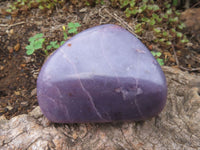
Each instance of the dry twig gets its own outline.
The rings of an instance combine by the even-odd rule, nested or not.
[[[172,43],[172,47],[174,54],[174,55],[176,62],[176,63],[179,68],[179,61],[177,57],[175,49],[173,44]]]
[[[125,21],[115,13],[111,13],[108,11],[109,10],[105,8],[107,7],[104,7],[100,9],[101,12],[103,8],[106,13],[117,21],[123,26],[130,32],[136,36],[137,38],[142,39],[141,37],[136,34],[135,33],[133,28],[129,25],[127,25],[129,24],[125,22],[127,21]]]
[[[191,72],[196,71],[200,71],[200,67],[196,68],[186,68],[184,67],[179,65],[179,61],[177,57],[175,49],[173,44],[172,43],[172,47],[174,54],[174,55],[176,62],[177,66],[181,69],[185,71],[190,71]]]
[[[1,27],[7,27],[8,29],[14,26],[20,25],[25,23],[24,20],[23,22],[19,22],[11,25],[4,24],[0,24]]]
[[[185,71],[190,71],[191,72],[196,71],[200,71],[200,67],[198,68],[187,68],[180,66],[178,67]]]

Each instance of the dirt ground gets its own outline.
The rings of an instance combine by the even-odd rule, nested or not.
[[[28,43],[29,38],[38,33],[44,33],[47,42],[54,41],[62,41],[63,39],[62,26],[70,22],[77,22],[81,24],[78,32],[97,25],[110,23],[117,24],[122,26],[134,34],[134,18],[126,19],[123,12],[117,9],[103,6],[89,7],[85,7],[78,9],[67,3],[69,9],[57,9],[54,11],[42,12],[38,9],[34,9],[26,14],[22,14],[15,16],[10,16],[12,15],[5,16],[0,12],[0,116],[3,116],[9,119],[14,116],[29,112],[38,105],[36,93],[36,86],[37,76],[42,65],[46,57],[45,53],[41,50],[39,50],[31,56],[27,56],[25,47]],[[200,48],[199,44],[200,40],[198,36],[194,35],[195,33],[190,32],[189,29],[185,31],[191,41],[187,47],[175,47],[176,51],[168,50],[163,51],[171,57],[164,64],[168,66],[178,67],[183,70],[191,73],[200,74]],[[152,50],[160,51],[159,45],[150,43],[147,37],[142,37],[143,43]],[[0,10],[5,7],[7,2],[0,2]],[[70,38],[73,35],[69,35]]]

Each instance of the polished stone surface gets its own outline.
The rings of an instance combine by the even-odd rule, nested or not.
[[[147,48],[132,34],[120,26],[110,24],[94,27],[86,30],[78,34],[69,40],[49,57],[42,67],[37,80],[37,91],[38,101],[42,111],[44,114],[50,121],[60,123],[99,122],[126,121],[131,120],[135,121],[148,119],[160,113],[166,103],[167,89],[164,73],[158,63]]]

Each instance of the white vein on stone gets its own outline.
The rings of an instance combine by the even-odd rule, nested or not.
[[[137,102],[137,94],[136,94],[134,102],[137,109],[141,117],[143,118],[143,114],[141,110],[140,109],[140,108]],[[138,79],[134,79],[136,80],[136,89],[138,89],[138,88],[139,82],[138,84]]]
[[[95,105],[92,97],[90,93],[88,93],[90,92],[86,90],[86,89],[83,85],[79,77],[80,84],[82,89],[86,94],[88,97],[93,109],[94,109],[99,118],[104,119],[100,113],[99,112]]]
[[[66,52],[65,54],[62,48],[61,51],[63,53],[63,57],[65,57],[67,61],[71,64],[74,69],[74,70],[76,73],[77,78],[79,81],[81,87],[84,93],[87,95],[92,106],[92,107],[99,118],[105,120],[102,116],[98,110],[95,105],[92,97],[90,93],[86,89],[83,85],[81,81],[80,76],[78,75],[76,67],[73,62],[71,62],[67,55],[66,56]]]
[[[67,105],[63,105],[64,104],[58,103],[59,107],[61,107],[62,108],[64,106],[65,106],[64,109],[66,113],[65,114],[67,115],[68,118],[70,120],[71,119],[69,114],[69,112],[67,108]],[[43,95],[44,96],[46,97],[49,99],[55,104],[55,99],[54,99],[48,96],[48,95]],[[59,102],[59,101],[56,101]],[[42,95],[41,95],[42,96]],[[50,109],[51,109],[51,108]]]
[[[63,97],[61,93],[59,88],[56,86],[55,87],[60,98],[62,98]]]

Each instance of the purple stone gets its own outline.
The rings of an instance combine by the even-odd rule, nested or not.
[[[166,80],[163,71],[148,49],[132,34],[120,26],[109,24],[107,25],[102,25],[88,29],[78,34],[69,40],[62,46],[52,54],[42,67],[37,82],[37,94],[39,104],[43,113],[50,121],[60,123],[102,122],[123,121],[131,120],[135,121],[148,119],[160,113],[166,103],[167,91]]]

